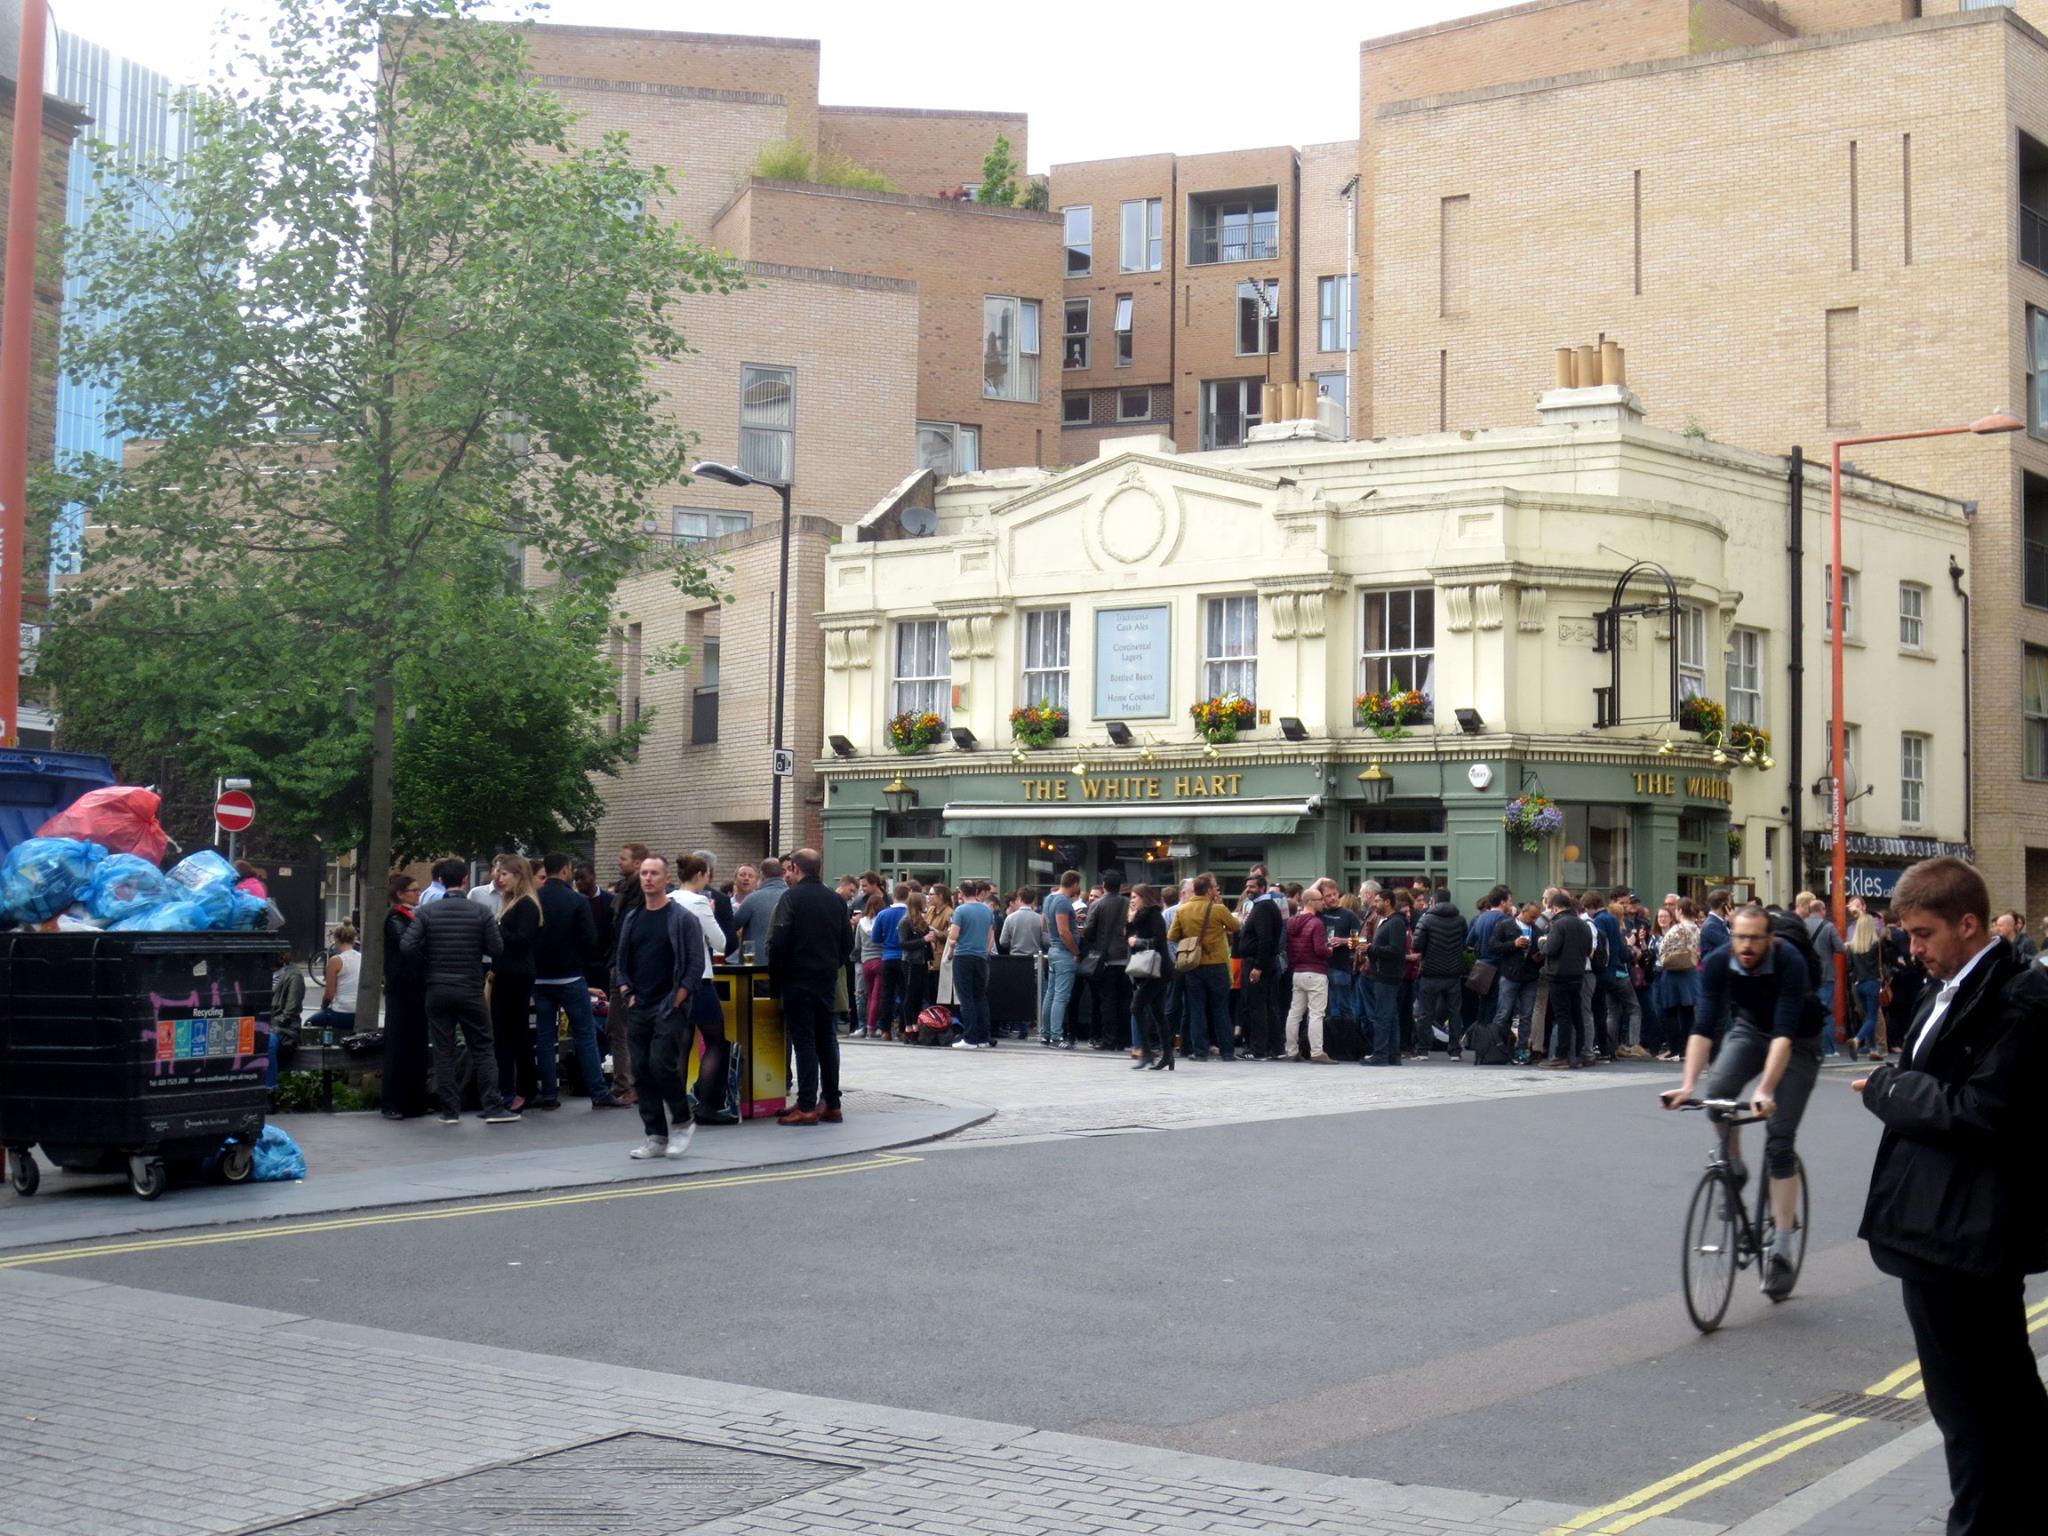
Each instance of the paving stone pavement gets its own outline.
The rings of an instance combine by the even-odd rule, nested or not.
[[[1092,1536],[1096,1533],[1302,1532],[1336,1536],[1532,1536],[1577,1512],[1561,1505],[1264,1467],[981,1421],[897,1410],[322,1322],[283,1312],[170,1296],[51,1273],[0,1272],[0,1309],[9,1317],[9,1368],[0,1375],[0,1459],[11,1484],[0,1506],[0,1536],[178,1536],[259,1531],[280,1521],[619,1433],[657,1433],[728,1447],[852,1464],[855,1471],[821,1488],[706,1522],[679,1511],[670,1530],[729,1536],[814,1532],[983,1536]],[[1712,1527],[1666,1518],[1635,1527],[1644,1536],[1710,1536]]]

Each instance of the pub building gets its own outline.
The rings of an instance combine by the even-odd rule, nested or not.
[[[1798,888],[1802,828],[1816,827],[1812,782],[1827,775],[1822,563],[1786,556],[1791,463],[1650,427],[1625,386],[1546,392],[1532,426],[1348,443],[1313,420],[1260,426],[1243,448],[1181,455],[1161,436],[1113,439],[1081,467],[913,476],[840,539],[826,569],[823,839],[827,870],[1043,886],[1065,867],[1165,885],[1207,869],[1233,891],[1255,863],[1277,878],[1442,882],[1466,909],[1497,880],[1532,898],[1545,884],[1697,893],[1718,882],[1779,901]],[[1849,763],[1900,765],[1900,778],[1856,802],[1859,835],[1962,840],[1964,765],[1952,700],[1963,685],[1962,607],[1923,584],[1967,538],[1959,503],[1859,478],[1844,495]],[[1826,471],[1803,474],[1805,549],[1825,550]],[[1511,829],[1503,818],[1513,802],[1553,810],[1555,824]],[[1811,683],[1795,734],[1790,662],[1797,653]]]

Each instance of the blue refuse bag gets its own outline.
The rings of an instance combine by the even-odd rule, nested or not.
[[[276,1125],[266,1125],[254,1148],[254,1165],[251,1177],[256,1181],[283,1181],[303,1179],[308,1171],[302,1152],[290,1136]]]

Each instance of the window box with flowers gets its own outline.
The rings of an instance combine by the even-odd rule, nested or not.
[[[900,753],[907,755],[916,753],[938,740],[944,731],[944,723],[938,715],[928,712],[905,711],[891,718],[888,724],[887,731],[891,745]]]
[[[1770,736],[1767,729],[1738,722],[1727,728],[1727,747],[1748,765],[1758,767],[1770,766],[1769,757]]]
[[[1021,706],[1012,710],[1009,717],[1013,739],[1031,748],[1045,748],[1068,733],[1069,717],[1066,709],[1041,700],[1037,705]]]
[[[1252,701],[1233,693],[1198,702],[1190,706],[1190,714],[1198,734],[1211,743],[1231,742],[1242,732],[1254,727],[1257,717],[1256,708]]]
[[[1710,739],[1717,739],[1725,727],[1725,710],[1718,701],[1699,695],[1688,695],[1680,700],[1678,720],[1681,729],[1698,733]]]
[[[1368,728],[1384,740],[1395,740],[1407,735],[1407,726],[1428,720],[1430,713],[1430,699],[1418,690],[1384,692],[1370,691],[1358,695],[1354,701],[1354,717],[1357,724]]]
[[[1562,810],[1551,800],[1541,793],[1528,793],[1508,802],[1503,815],[1503,824],[1510,837],[1514,838],[1524,853],[1540,852],[1543,838],[1553,836],[1560,831],[1563,823]]]

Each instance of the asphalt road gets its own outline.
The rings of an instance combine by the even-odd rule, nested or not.
[[[62,1270],[161,1291],[257,1303],[334,1320],[1364,1476],[1597,1505],[1801,1416],[1810,1401],[1867,1387],[1913,1357],[1894,1289],[1853,1239],[1876,1126],[1832,1071],[1810,1107],[1801,1150],[1816,1176],[1813,1237],[1799,1295],[1773,1308],[1743,1276],[1725,1329],[1701,1339],[1687,1321],[1676,1286],[1682,1208],[1708,1147],[1706,1126],[1655,1107],[1670,1074],[1644,1071],[1635,1089],[1007,1146],[928,1150],[920,1163],[846,1177],[585,1205],[75,1262]],[[1736,1482],[1680,1512],[1690,1519],[1735,1521],[1886,1440],[1897,1430],[1866,1424]]]

